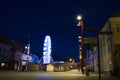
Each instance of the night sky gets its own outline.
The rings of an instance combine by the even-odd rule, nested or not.
[[[52,54],[57,55],[64,59],[71,57],[75,58],[77,61],[79,53],[79,49],[78,36],[81,35],[81,28],[75,25],[77,24],[76,16],[80,14],[83,15],[84,22],[84,26],[96,26],[100,28],[103,26],[110,16],[111,16],[120,9],[120,0],[22,0],[24,1],[20,0],[2,0],[2,3],[0,0],[0,34],[4,35],[17,42],[25,44],[25,40],[29,34],[30,37],[31,47],[31,52],[34,53],[39,53],[38,55],[43,52],[43,45],[44,39],[46,35],[50,35],[51,36],[52,46]],[[93,31],[85,31],[85,37],[91,37],[95,36],[95,32]]]

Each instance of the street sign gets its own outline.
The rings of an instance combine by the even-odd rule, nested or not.
[[[84,43],[87,44],[85,43],[90,44],[91,43],[92,44],[96,44],[97,42],[97,38],[84,38]]]

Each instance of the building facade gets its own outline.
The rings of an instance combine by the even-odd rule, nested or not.
[[[10,54],[10,48],[12,48],[8,45],[0,42],[0,69],[7,69],[8,63],[10,59],[10,57],[8,56],[10,56],[9,52]]]
[[[103,27],[101,31],[102,32],[106,32],[105,34],[101,34],[99,35],[99,39],[100,43],[99,41],[100,53],[101,71],[105,73],[111,72],[111,70],[114,74],[115,75],[120,75],[120,12],[117,13],[111,17],[110,17],[106,23]],[[113,33],[108,33],[111,32]]]
[[[18,50],[21,55],[23,52],[22,46],[21,48],[17,43],[16,43],[7,37],[2,35],[0,35],[0,70],[12,70],[10,69],[14,70],[15,69],[15,65],[18,63],[19,63],[19,59],[18,58],[22,57],[20,55],[16,57],[16,54],[18,54]]]

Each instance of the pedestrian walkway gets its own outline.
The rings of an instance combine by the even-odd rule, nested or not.
[[[10,71],[0,71],[0,80],[10,80],[8,79],[13,80],[99,80],[99,75],[95,73],[90,73],[90,76],[82,75],[82,73],[80,72],[78,72],[77,68],[76,70],[72,70],[63,72],[24,72]],[[120,80],[119,78],[111,76],[105,75],[102,74],[101,76],[101,80]]]
[[[69,72],[78,74],[77,73],[81,74],[79,75],[87,78],[84,79],[86,80],[99,80],[99,74],[97,73],[90,72],[90,75],[88,76],[87,77],[84,73],[84,75],[80,72],[82,71],[78,72],[78,69],[73,69],[75,70],[70,70]],[[101,80],[120,80],[118,77],[107,75],[105,74],[101,74]]]

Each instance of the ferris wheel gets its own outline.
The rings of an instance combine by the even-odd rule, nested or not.
[[[45,38],[43,46],[43,64],[49,64],[51,59],[51,40],[50,36],[46,35],[48,36],[45,36]]]

